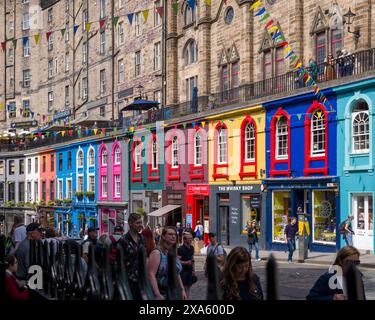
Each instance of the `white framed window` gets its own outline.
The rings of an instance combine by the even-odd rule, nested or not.
[[[125,0],[119,0],[119,7],[120,9],[124,7],[125,3]]]
[[[108,158],[107,149],[105,148],[103,148],[101,153],[102,161],[102,166],[106,166],[107,164],[107,156]]]
[[[196,20],[196,5],[193,10],[190,6],[191,5],[186,5],[184,13],[184,25],[187,26],[195,22]]]
[[[142,154],[141,156],[142,148],[142,147],[140,143],[138,143],[135,148],[134,153],[134,161],[135,171],[139,172],[140,170],[141,172],[141,160]]]
[[[53,106],[54,96],[53,91],[49,91],[48,94],[48,109],[50,112]]]
[[[39,171],[39,162],[37,157],[34,158],[34,163],[35,173],[37,174]]]
[[[67,199],[72,199],[72,181],[71,179],[67,179],[66,182],[66,195]]]
[[[114,174],[115,186],[115,197],[117,198],[121,196],[121,184],[120,175],[116,174],[115,176]]]
[[[276,126],[276,159],[287,159],[288,157],[288,123],[287,119],[283,116],[277,121]]]
[[[370,130],[369,111],[367,103],[362,101],[353,108],[352,113],[352,153],[368,153],[370,145]]]
[[[141,12],[136,12],[135,15],[135,35],[138,36],[140,35],[140,22]]]
[[[95,166],[95,152],[93,148],[91,146],[88,152],[88,165],[89,167],[94,166]]]
[[[179,152],[178,137],[176,136],[175,135],[172,139],[172,168],[178,168],[179,166]]]
[[[66,52],[65,55],[65,70],[67,73],[70,69],[70,57],[69,52]]]
[[[8,113],[9,118],[15,118],[16,116],[17,109],[16,104],[17,103],[13,101],[8,103],[9,106]]]
[[[106,70],[104,69],[102,70],[100,70],[100,94],[102,95],[106,94],[107,88],[106,74]]]
[[[70,101],[70,90],[69,85],[66,85],[65,88],[65,105],[69,105]]]
[[[82,47],[82,63],[85,64],[87,63],[87,43],[85,42],[83,42]]]
[[[49,60],[48,61],[48,77],[49,79],[53,77],[53,60],[51,59]]]
[[[193,91],[195,87],[198,88],[198,76],[196,76],[186,79],[186,101],[191,101],[193,96]]]
[[[139,76],[141,72],[141,51],[137,51],[136,53],[135,51],[135,76]]]
[[[194,139],[194,166],[201,166],[202,164],[202,139],[201,134],[198,130],[195,134]]]
[[[83,19],[82,28],[84,32],[86,29],[86,25],[88,22],[88,13],[87,9],[83,9],[82,14],[82,21]]]
[[[124,43],[124,23],[122,22],[121,21],[118,25],[118,32],[119,40],[118,38],[119,45],[125,44]]]
[[[152,141],[152,170],[157,170],[158,168],[158,149],[157,140],[154,138]]]
[[[27,70],[23,70],[23,87],[30,87],[30,71],[28,68]]]
[[[106,14],[105,12],[106,2],[105,0],[100,0],[100,19],[104,18]]]
[[[28,99],[26,99],[22,101],[23,109],[24,109],[23,113],[23,117],[29,117],[30,115],[30,100]]]
[[[118,145],[115,149],[115,165],[117,165],[121,164],[121,151],[119,146]]]
[[[108,187],[107,177],[108,176],[104,175],[102,176],[101,177],[101,185],[102,197],[107,197],[107,185]]]
[[[77,154],[77,166],[78,168],[82,168],[84,165],[84,160],[83,151],[80,149]]]
[[[154,101],[159,101],[157,102],[161,103],[161,90],[157,90],[155,91],[154,92]]]
[[[24,40],[23,43],[23,57],[29,57],[30,55],[30,43],[28,38]]]
[[[84,190],[84,184],[83,175],[79,175],[77,178],[77,191],[79,192],[83,192]]]
[[[318,109],[312,114],[311,119],[311,156],[324,156],[325,154],[325,117],[324,112],[320,109]]]
[[[154,8],[154,26],[157,26],[161,24],[161,18],[158,12],[157,13],[157,8],[161,7],[161,1],[159,0],[157,1],[155,1]]]
[[[28,12],[23,14],[22,27],[23,30],[27,30],[30,29],[30,19],[29,14]]]
[[[58,181],[58,199],[62,200],[63,198],[63,182],[60,178]]]
[[[218,164],[227,164],[227,129],[223,127],[222,126],[219,130],[218,135],[218,139],[217,144],[218,142],[217,149],[217,154]]]
[[[89,175],[88,178],[88,191],[91,192],[95,192],[95,175]]]
[[[100,54],[103,55],[105,54],[106,50],[106,36],[105,29],[101,31],[100,36]]]
[[[70,32],[69,23],[66,23],[65,36],[65,42],[68,42],[70,38]]]
[[[190,41],[186,44],[183,55],[185,65],[188,65],[196,62],[197,61],[198,53],[198,48],[195,40],[188,40]]]
[[[52,23],[53,19],[53,7],[52,7],[48,9],[48,23]]]
[[[124,81],[124,63],[123,59],[122,59],[118,61],[118,83],[123,83]]]
[[[53,34],[50,34],[48,41],[48,51],[52,51],[53,49]]]
[[[86,77],[82,79],[82,99],[86,99],[88,94],[88,90],[87,87],[88,89],[87,77]]]
[[[161,61],[161,42],[158,42],[154,44],[154,70],[158,70],[160,69]]]
[[[250,162],[255,160],[255,127],[253,122],[250,122],[246,125],[244,135],[245,149],[244,147],[245,153],[245,162]]]

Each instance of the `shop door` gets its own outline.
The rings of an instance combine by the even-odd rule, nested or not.
[[[369,250],[373,251],[373,198],[371,194],[361,194],[359,195],[353,195],[352,201],[354,218],[353,225],[353,229],[355,233],[353,240],[353,245],[357,248],[363,250]]]
[[[219,209],[219,216],[220,220],[219,227],[218,238],[222,245],[229,245],[229,207],[227,206],[220,206]]]
[[[196,219],[195,223],[199,220],[202,225],[203,223],[203,214],[204,210],[203,199],[197,199],[196,202]]]

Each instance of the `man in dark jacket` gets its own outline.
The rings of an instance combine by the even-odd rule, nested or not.
[[[292,221],[286,226],[284,231],[285,237],[285,243],[287,244],[289,252],[288,257],[288,263],[292,263],[293,254],[295,250],[296,246],[295,245],[295,236],[298,231],[298,227],[296,223],[297,221],[296,217],[294,217],[290,220]]]

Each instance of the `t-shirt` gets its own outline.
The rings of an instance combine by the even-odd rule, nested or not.
[[[178,252],[177,255],[181,257],[180,261],[188,261],[193,259],[194,253],[194,247],[190,245],[190,246],[183,245],[178,248]],[[184,271],[185,270],[192,270],[192,265],[182,265]]]
[[[19,244],[19,245],[15,253],[18,264],[18,268],[16,274],[17,279],[26,280],[28,279],[28,272],[30,265],[30,240],[26,238]]]
[[[13,243],[15,244],[17,242],[22,242],[26,237],[26,227],[23,225],[16,227],[15,229],[12,238]]]
[[[210,244],[207,248],[207,255],[211,254],[213,252],[215,255],[216,256],[224,255],[224,250],[222,246],[220,245],[214,245]]]
[[[285,228],[284,233],[285,234],[286,234],[287,239],[291,239],[294,240],[295,238],[296,233],[298,232],[298,228],[297,224],[292,225],[290,222]]]

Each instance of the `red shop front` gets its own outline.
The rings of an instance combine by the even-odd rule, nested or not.
[[[193,230],[194,230],[198,221],[200,221],[204,228],[204,237],[203,239],[206,244],[209,242],[208,238],[208,234],[210,226],[209,215],[209,197],[210,189],[208,184],[187,184],[186,189],[186,225],[190,223]]]

